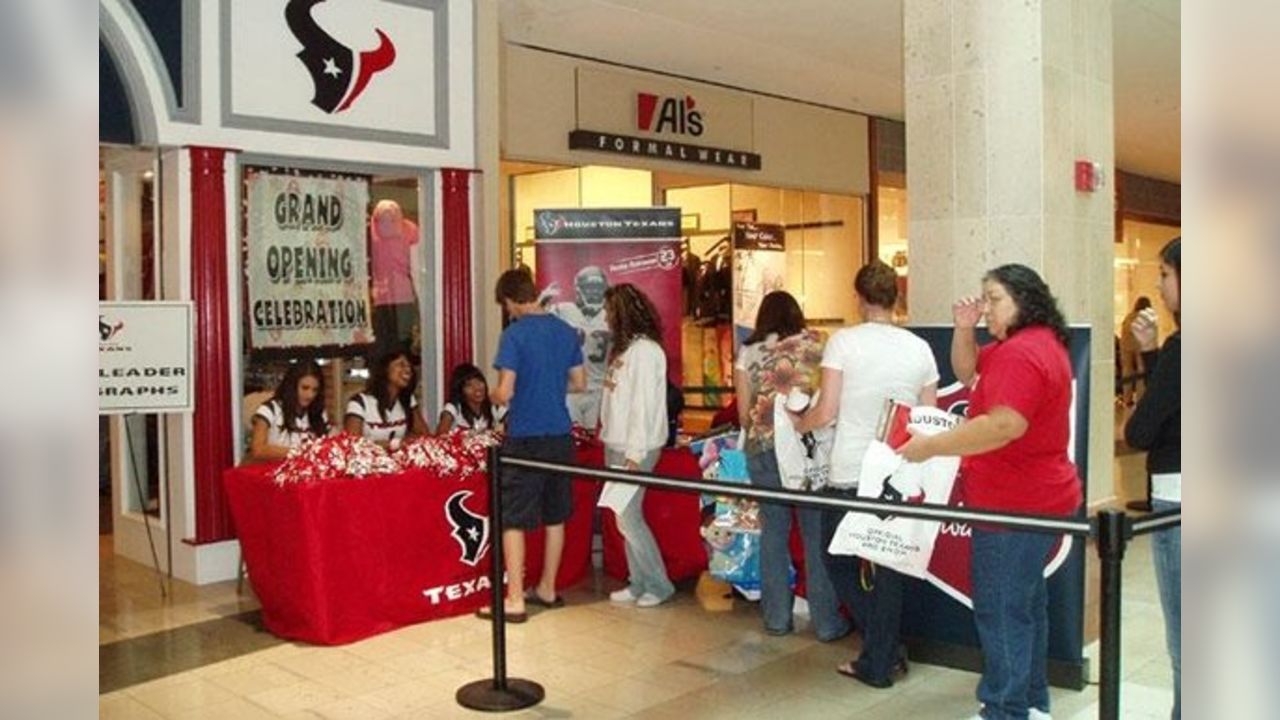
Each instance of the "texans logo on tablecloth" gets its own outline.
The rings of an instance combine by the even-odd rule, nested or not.
[[[365,90],[373,75],[391,66],[396,59],[396,49],[390,38],[380,29],[373,29],[380,41],[376,49],[359,52],[358,56],[349,48],[322,29],[312,16],[312,7],[326,0],[289,0],[285,10],[285,17],[288,27],[304,48],[297,55],[309,72],[314,86],[312,104],[329,114],[346,111]]]
[[[445,503],[446,516],[453,529],[451,534],[459,544],[462,550],[460,561],[473,567],[477,565],[487,550],[489,539],[489,523],[488,518],[475,514],[463,504],[474,492],[465,490],[453,493]]]

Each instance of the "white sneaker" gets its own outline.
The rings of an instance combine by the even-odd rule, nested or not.
[[[629,587],[625,587],[621,589],[610,593],[609,598],[611,602],[620,603],[630,603],[635,602],[638,600],[637,596],[632,593]]]
[[[1034,708],[1030,708],[1028,716],[1029,720],[1052,720],[1050,713]]]
[[[636,606],[640,608],[650,608],[662,604],[665,600],[657,596],[650,593],[643,593],[636,601]]]

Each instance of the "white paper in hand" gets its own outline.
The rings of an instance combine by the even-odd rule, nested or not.
[[[639,485],[614,481],[607,481],[603,486],[597,505],[614,511],[615,514],[621,514],[630,504],[634,499],[639,489]],[[613,467],[609,469],[619,470],[626,469],[621,467]]]

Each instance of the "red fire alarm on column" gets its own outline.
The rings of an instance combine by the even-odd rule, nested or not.
[[[1083,192],[1093,192],[1104,185],[1104,174],[1100,163],[1083,160],[1077,160],[1075,164],[1075,190]]]

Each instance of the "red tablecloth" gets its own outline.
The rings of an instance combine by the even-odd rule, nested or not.
[[[675,581],[697,576],[707,568],[708,560],[704,543],[700,533],[701,523],[700,493],[647,488],[643,502],[644,514],[661,552],[669,577]],[[603,552],[604,573],[622,581],[628,577],[624,540],[617,529],[615,515],[611,512],[602,512]],[[702,478],[697,456],[684,449],[665,449],[654,470],[655,474],[696,480]],[[579,464],[603,466],[603,448],[597,446],[579,449],[578,457]]]
[[[708,566],[708,558],[701,532],[701,494],[655,489],[646,489],[643,507],[645,518],[659,547],[669,578],[676,582],[700,575]],[[626,580],[629,572],[625,555],[625,542],[617,528],[615,515],[606,511],[602,514],[603,554],[604,573],[615,579]],[[685,449],[663,449],[653,474],[681,478],[702,479],[697,456]],[[797,522],[793,520],[790,542],[792,563],[797,569],[796,592],[805,596],[803,547]],[[603,465],[603,448],[596,447],[579,449],[578,460],[580,464]]]
[[[487,484],[483,474],[461,481],[444,481],[425,470],[411,470],[397,474],[310,484],[277,485],[270,479],[272,464],[229,469],[223,478],[251,582],[261,602],[266,629],[282,637],[322,644],[347,643],[411,623],[470,612],[488,602]],[[560,588],[575,584],[587,575],[590,567],[591,520],[599,485],[577,480],[574,489],[575,512],[566,525],[566,547],[556,583]],[[543,543],[541,531],[528,535],[526,577],[534,581],[540,576]],[[482,535],[482,543],[459,539],[467,535]]]

